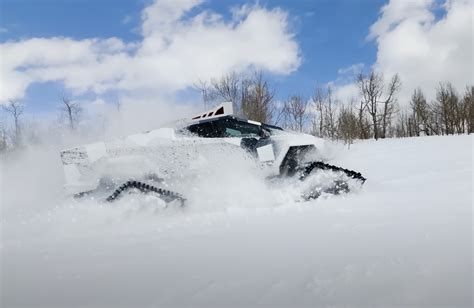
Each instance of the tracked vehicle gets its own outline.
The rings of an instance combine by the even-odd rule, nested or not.
[[[181,193],[183,183],[199,173],[199,169],[213,164],[213,155],[218,151],[238,151],[248,156],[257,163],[269,182],[290,179],[305,182],[319,173],[331,174],[328,181],[311,186],[301,193],[301,200],[315,199],[324,194],[339,194],[349,192],[351,180],[361,185],[367,180],[358,172],[331,165],[321,160],[321,151],[325,145],[323,140],[310,135],[288,132],[279,127],[237,117],[233,114],[232,103],[227,102],[188,120],[178,122],[170,127],[161,128],[108,142],[99,142],[61,151],[61,157],[64,168],[66,183],[65,187],[66,193],[78,197],[91,196],[111,203],[128,193],[153,194],[168,203],[186,204],[186,196]],[[233,159],[229,158],[228,164],[232,164]]]

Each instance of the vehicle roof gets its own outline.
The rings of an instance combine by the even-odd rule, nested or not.
[[[259,122],[257,121],[250,120],[240,117],[233,115],[223,115],[225,116],[214,117],[195,120],[190,124],[192,125],[205,123],[218,121],[224,119],[232,119],[237,121],[244,122],[261,126],[265,127],[279,130],[283,130],[282,128],[277,126]]]

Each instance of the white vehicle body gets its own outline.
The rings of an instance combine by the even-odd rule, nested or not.
[[[217,149],[245,152],[243,141],[249,141],[255,144],[255,156],[264,166],[268,175],[277,175],[282,172],[281,167],[291,147],[309,146],[317,150],[324,146],[323,140],[310,135],[285,132],[279,128],[253,121],[242,119],[232,116],[232,103],[223,103],[215,108],[195,117],[185,125],[181,124],[174,127],[161,128],[115,140],[108,142],[99,142],[61,151],[61,156],[64,168],[66,182],[65,189],[68,194],[76,194],[93,190],[97,188],[102,178],[110,178],[117,182],[132,179],[139,179],[150,174],[166,179],[186,176],[202,167],[203,164],[212,163],[213,152]],[[205,134],[202,130],[209,125],[216,125],[216,123],[231,123],[228,125],[242,125],[252,131],[261,132],[263,136],[255,134],[243,134],[237,129],[219,126],[222,134],[199,136]]]

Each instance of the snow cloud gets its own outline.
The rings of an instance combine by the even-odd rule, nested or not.
[[[140,93],[146,91],[153,91],[162,95],[171,94],[191,86],[199,79],[215,78],[234,70],[243,71],[255,68],[265,70],[271,73],[286,75],[297,69],[301,62],[299,48],[293,34],[289,29],[287,13],[279,8],[269,9],[256,5],[232,9],[233,17],[226,21],[223,16],[212,11],[201,10],[195,11],[203,1],[197,0],[156,0],[142,10],[141,31],[142,39],[137,42],[125,42],[118,38],[99,39],[95,38],[79,40],[64,37],[42,38],[33,38],[0,44],[1,61],[0,66],[0,103],[12,98],[22,98],[30,84],[51,81],[63,82],[66,88],[77,94],[91,92],[99,94],[111,90],[120,90],[129,93]]]
[[[380,18],[371,26],[368,38],[375,40],[378,47],[377,59],[374,68],[382,72],[388,77],[398,72],[403,82],[403,87],[400,98],[402,104],[406,103],[415,87],[420,86],[431,100],[435,97],[435,89],[440,81],[451,81],[455,87],[462,91],[468,84],[474,84],[473,67],[473,24],[474,8],[472,0],[447,0],[441,6],[432,0],[392,0],[382,8]],[[437,19],[434,13],[434,9],[441,9],[444,13],[442,17]]]

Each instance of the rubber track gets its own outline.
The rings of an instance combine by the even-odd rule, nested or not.
[[[354,179],[359,180],[363,183],[365,183],[366,179],[367,178],[363,177],[361,173],[333,165],[328,164],[321,161],[317,161],[309,163],[308,164],[304,166],[299,178],[300,180],[304,180],[314,169],[329,170],[336,172],[342,172],[348,176],[349,177]]]
[[[106,201],[111,202],[115,200],[124,192],[131,189],[137,189],[144,193],[153,192],[159,195],[161,199],[162,199],[166,202],[170,202],[175,200],[179,200],[182,206],[183,206],[186,199],[178,193],[167,190],[153,186],[143,182],[133,180],[129,180],[120,186],[108,197],[107,197]]]

